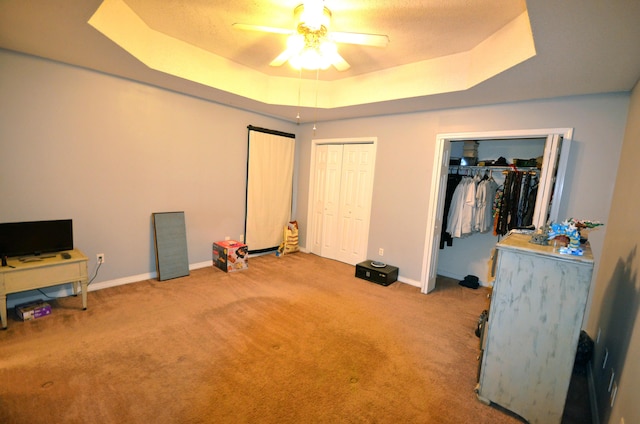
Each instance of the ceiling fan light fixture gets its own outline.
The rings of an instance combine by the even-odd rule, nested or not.
[[[324,0],[306,0],[295,8],[294,13],[297,22],[296,33],[304,38],[304,46],[290,56],[289,63],[296,69],[318,70],[320,69],[325,70],[337,62],[341,64],[345,61],[337,52],[337,46],[334,41],[329,38],[329,29],[331,18],[331,12],[324,4]]]
[[[331,17],[331,13],[329,9],[324,6],[324,0],[306,0],[294,9],[294,15],[298,21],[298,25],[301,25],[313,31],[317,31],[324,27],[326,32],[329,28]]]
[[[303,69],[309,70],[328,69],[332,63],[332,57],[324,54],[317,48],[306,47],[293,56],[288,60],[292,67],[298,70]]]
[[[305,37],[299,34],[294,34],[290,36],[289,36],[287,40],[287,50],[291,51],[294,54],[301,51],[301,50],[305,48]]]
[[[337,45],[333,42],[327,40],[323,40],[319,46],[319,50],[322,55],[326,57],[333,57],[337,52]]]
[[[344,71],[350,68],[349,63],[338,53],[336,43],[342,43],[368,46],[385,47],[389,42],[388,36],[379,34],[366,34],[347,32],[334,32],[329,30],[332,16],[331,12],[324,4],[324,0],[302,0],[302,4],[298,5],[294,10],[295,29],[291,30],[257,25],[235,23],[234,27],[245,30],[257,31],[288,35],[287,46],[278,56],[269,63],[270,66],[281,66],[288,61],[296,70],[305,69],[313,70],[326,69],[333,65],[337,71]]]

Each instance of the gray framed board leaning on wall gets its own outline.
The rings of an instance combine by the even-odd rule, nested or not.
[[[162,213],[153,213],[152,217],[154,232],[157,277],[159,281],[171,279],[189,275],[189,269],[185,219],[184,212],[164,212]]]

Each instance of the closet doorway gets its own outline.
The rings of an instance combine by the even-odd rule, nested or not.
[[[373,182],[377,142],[377,138],[329,139],[312,141],[310,182],[309,187],[309,208],[307,238],[311,253],[353,265],[366,260],[367,252]]]
[[[545,140],[542,166],[539,173],[539,186],[537,194],[533,219],[533,225],[537,228],[541,227],[549,220],[557,220],[558,210],[560,204],[568,160],[572,134],[572,129],[564,128],[544,129],[467,133],[438,134],[436,140],[432,181],[429,200],[429,205],[421,281],[421,289],[423,293],[431,292],[435,287],[438,268],[438,259],[443,221],[443,216],[447,183],[450,165],[451,151],[451,142],[472,140],[489,143],[493,140],[520,142],[525,140],[541,138]],[[486,254],[488,263],[490,250]]]

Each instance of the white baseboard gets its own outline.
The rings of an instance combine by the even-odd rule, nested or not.
[[[446,271],[442,272],[438,271],[438,275],[445,277],[450,278],[461,281],[466,277],[466,275],[464,276],[452,273],[450,273]],[[492,286],[492,282],[485,282],[480,280],[479,282],[480,286],[485,287],[490,287]]]
[[[211,260],[210,260],[202,262],[189,265],[189,269],[192,270],[204,268],[213,266],[213,261]]]
[[[41,291],[33,290],[24,292],[12,293],[10,298],[7,299],[7,309],[12,308],[17,305],[42,299],[44,300],[70,296],[73,294],[70,284],[58,285],[60,286],[46,287],[39,290]],[[145,273],[116,279],[103,281],[89,284],[88,291],[94,291],[147,280],[157,278],[157,272],[153,272]],[[191,270],[213,266],[212,260],[202,262],[188,265]],[[37,291],[38,295],[33,293]]]
[[[157,272],[153,272],[147,273],[111,280],[104,281],[97,283],[93,283],[89,285],[88,291],[100,290],[102,289],[138,282],[157,278]],[[189,270],[193,270],[213,266],[212,260],[202,262],[189,265]]]
[[[88,291],[94,291],[112,287],[143,281],[145,280],[157,278],[157,272],[152,272],[150,273],[140,274],[136,275],[112,280],[102,281],[97,283],[93,283],[88,286]]]
[[[422,287],[421,283],[418,281],[400,276],[398,277],[398,281],[403,283],[407,284],[420,288]]]
[[[464,275],[460,275],[453,273],[451,273],[446,271],[440,272],[442,271],[438,271],[437,274],[444,277],[451,278],[457,280],[463,280],[465,276]]]
[[[94,291],[157,278],[157,272],[153,272],[145,273],[111,280],[107,280],[89,284],[88,291]],[[33,301],[44,298],[42,294],[33,294],[31,290],[30,292],[22,292],[23,295],[18,294],[12,295],[12,299],[7,299],[7,308],[13,308],[15,305]],[[45,294],[44,299],[51,298],[64,297],[72,295],[71,285],[65,285],[41,289]],[[209,260],[203,262],[195,263],[189,265],[189,270],[204,268],[213,266],[213,261]],[[421,286],[420,282],[415,280],[399,276],[398,281],[420,288]],[[301,248],[300,251],[304,253],[308,253],[306,250]]]
[[[414,286],[420,288],[422,287],[421,283],[418,281],[404,277],[399,275],[397,281]],[[304,247],[300,246],[299,248],[301,253],[311,253]]]

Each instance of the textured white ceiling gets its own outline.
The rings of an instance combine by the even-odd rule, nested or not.
[[[535,52],[529,21],[525,11],[486,37],[475,39],[468,50],[447,52],[445,56],[429,57],[408,63],[387,63],[370,59],[356,64],[350,69],[359,71],[332,72],[294,71],[288,64],[275,68],[267,65],[272,59],[263,62],[250,55],[245,56],[256,62],[241,65],[237,62],[176,37],[177,28],[169,28],[159,31],[149,24],[123,0],[105,0],[88,23],[150,68],[191,81],[268,104],[328,108],[340,107],[463,90],[479,83],[534,56]],[[273,37],[264,37],[260,46],[263,51],[278,49],[277,56],[282,50],[281,43]],[[394,45],[375,49],[388,53],[394,50]],[[254,33],[254,31],[241,31],[234,27],[236,33]],[[351,46],[363,49],[372,49],[365,46]],[[418,87],[411,81],[422,81]],[[172,13],[166,10],[161,16]],[[284,34],[275,34],[280,39]],[[178,25],[181,31],[185,25]],[[361,72],[364,67],[369,72]]]
[[[385,49],[356,46],[342,46],[340,52],[353,67],[347,73],[323,72],[319,78],[324,82],[368,78],[370,74],[392,72],[394,67],[465,50],[505,25],[526,8],[535,45],[535,56],[467,89],[440,94],[423,95],[417,90],[425,84],[425,78],[411,78],[402,82],[417,89],[415,97],[366,103],[353,106],[330,107],[305,115],[324,120],[465,106],[551,97],[630,90],[640,76],[640,2],[635,0],[529,0],[526,4],[521,0],[431,0],[427,1],[325,0],[333,14],[333,30],[387,34],[391,41]],[[87,23],[101,4],[101,0],[1,0],[0,5],[0,48],[42,57],[115,75],[245,109],[294,121],[297,107],[275,105],[169,75],[149,68]],[[234,22],[283,27],[291,26],[293,9],[299,1],[222,0],[125,0],[127,5],[150,27],[260,73],[296,83],[298,75],[287,66],[275,69],[267,65],[284,47],[284,36],[241,31],[231,28]]]
[[[342,0],[326,0],[325,4],[332,12],[331,31],[385,34],[391,39],[387,48],[368,47],[343,44],[339,46],[340,54],[353,66],[347,71],[341,73],[332,69],[322,73],[321,79],[343,78],[470,50],[524,12],[526,8],[524,0],[407,0],[399,1],[377,0],[370,1]],[[206,1],[192,0],[125,0],[128,5],[151,28],[269,75],[291,76],[298,74],[288,66],[275,68],[267,66],[286,46],[286,36],[238,30],[231,27],[235,22],[291,29],[294,27],[293,11],[301,0],[262,1],[240,0]]]

